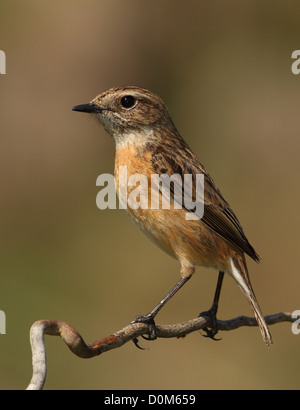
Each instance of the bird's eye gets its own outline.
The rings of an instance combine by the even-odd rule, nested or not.
[[[121,101],[121,105],[125,108],[128,109],[132,108],[135,104],[136,100],[133,96],[129,95],[122,97]]]

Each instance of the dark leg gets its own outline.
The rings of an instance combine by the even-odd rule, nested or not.
[[[178,281],[175,285],[161,301],[147,314],[142,316],[137,316],[136,319],[131,323],[145,323],[150,325],[150,329],[149,339],[153,341],[156,337],[155,332],[155,324],[154,319],[157,314],[161,309],[174,295],[186,282],[190,279],[191,275],[190,276],[182,278]]]
[[[221,339],[216,339],[215,336],[218,332],[217,321],[217,316],[216,318],[217,313],[219,300],[223,281],[224,277],[224,273],[225,272],[221,271],[219,273],[217,285],[216,289],[212,306],[210,310],[205,312],[200,313],[199,317],[202,316],[206,316],[210,317],[211,325],[211,329],[206,328],[202,328],[206,333],[205,337],[208,337],[214,340],[219,340]]]

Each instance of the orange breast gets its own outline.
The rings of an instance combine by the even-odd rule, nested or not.
[[[139,190],[140,199],[144,204],[148,203],[148,209],[133,209],[130,205],[130,201],[127,201],[127,210],[129,214],[134,221],[144,232],[151,240],[169,254],[176,258],[186,265],[202,265],[214,267],[218,269],[225,269],[229,252],[228,246],[226,242],[211,231],[199,220],[186,220],[186,211],[183,209],[176,209],[171,205],[171,209],[151,209],[151,195],[153,195],[153,191],[151,191],[151,174],[156,174],[151,163],[151,153],[146,151],[142,155],[130,146],[125,146],[116,151],[115,162],[115,176],[117,193],[122,186],[122,175],[120,175],[120,167],[126,167],[127,175],[123,182],[126,184],[127,198],[129,200],[137,186],[128,186],[128,182],[131,176],[135,174],[143,175],[148,182],[147,190]],[[161,193],[158,192],[160,203],[161,205]]]

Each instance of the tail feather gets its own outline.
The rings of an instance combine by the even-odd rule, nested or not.
[[[246,262],[244,256],[239,254],[235,254],[235,256],[231,258],[231,268],[229,272],[233,277],[245,295],[253,311],[258,325],[263,339],[268,347],[273,343],[271,335],[257,300],[252,287],[247,269]]]
[[[263,315],[256,299],[254,293],[252,293],[251,297],[247,298],[252,308],[259,327],[261,332],[262,337],[264,341],[268,347],[273,343],[271,335]]]

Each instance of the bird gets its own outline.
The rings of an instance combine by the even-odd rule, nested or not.
[[[165,104],[159,96],[144,88],[133,86],[120,86],[105,90],[88,103],[73,106],[72,110],[91,114],[97,119],[114,141],[115,145],[115,161],[114,174],[117,192],[120,187],[120,167],[126,167],[128,176],[136,174],[144,175],[150,181],[152,175],[164,175],[170,177],[175,174],[184,177],[191,174],[192,182],[192,197],[195,198],[196,183],[197,175],[202,175],[204,179],[204,191],[202,200],[203,214],[200,218],[195,217],[187,218],[186,215],[193,216],[192,209],[185,207],[175,207],[174,185],[168,196],[174,201],[171,209],[156,209],[127,206],[127,212],[140,229],[157,245],[167,253],[178,260],[180,264],[180,278],[166,295],[147,315],[138,315],[133,322],[149,323],[149,338],[155,339],[155,317],[161,309],[194,274],[196,265],[212,268],[219,272],[218,280],[212,306],[209,310],[199,315],[210,317],[210,327],[205,328],[206,336],[216,340],[215,336],[218,332],[217,314],[221,289],[225,273],[231,276],[246,297],[253,311],[263,339],[267,346],[272,345],[272,338],[251,284],[246,262],[246,255],[259,263],[260,257],[248,240],[237,217],[211,177],[202,164],[178,131]],[[149,195],[154,195],[149,189],[140,193],[146,201],[150,201]],[[164,190],[158,187],[158,195],[161,202],[165,196]],[[127,185],[128,194],[134,187]]]

